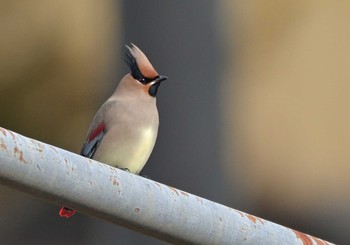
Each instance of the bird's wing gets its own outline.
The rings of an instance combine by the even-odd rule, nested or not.
[[[103,138],[106,133],[106,126],[104,122],[102,121],[96,128],[92,130],[83,146],[81,152],[79,153],[83,156],[90,158],[92,158],[95,152]]]
[[[84,144],[80,153],[83,156],[90,158],[92,158],[95,152],[107,131],[107,124],[105,120],[105,116],[108,110],[109,110],[114,106],[116,105],[116,101],[107,101],[100,109],[95,116],[91,124],[87,138]]]

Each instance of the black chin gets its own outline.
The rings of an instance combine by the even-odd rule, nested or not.
[[[160,87],[160,82],[157,82],[152,85],[150,87],[148,91],[150,96],[155,97],[156,97],[158,91],[159,85]]]

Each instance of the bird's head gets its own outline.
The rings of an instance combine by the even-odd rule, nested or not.
[[[168,77],[159,75],[145,55],[136,45],[132,44],[132,47],[126,46],[124,50],[124,59],[130,69],[130,74],[132,78],[137,84],[140,88],[151,96],[156,97],[158,90],[158,88],[162,81],[166,80]]]

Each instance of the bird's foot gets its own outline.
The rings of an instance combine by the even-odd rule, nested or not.
[[[122,168],[116,167],[119,168],[119,169],[127,172],[131,172],[130,171],[128,168]]]
[[[140,176],[145,178],[151,180],[151,178],[149,176],[145,175],[140,175]]]

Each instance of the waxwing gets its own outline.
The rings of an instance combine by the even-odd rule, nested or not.
[[[159,75],[143,52],[136,46],[133,43],[131,47],[126,46],[123,53],[124,59],[130,69],[130,73],[125,75],[110,98],[103,104],[94,117],[87,134],[86,140],[81,151],[81,155],[98,161],[130,172],[138,175],[146,163],[154,147],[156,141],[159,123],[158,111],[156,105],[156,97],[159,85],[168,77]],[[66,207],[62,207],[59,213],[61,217],[70,218],[76,211]]]

